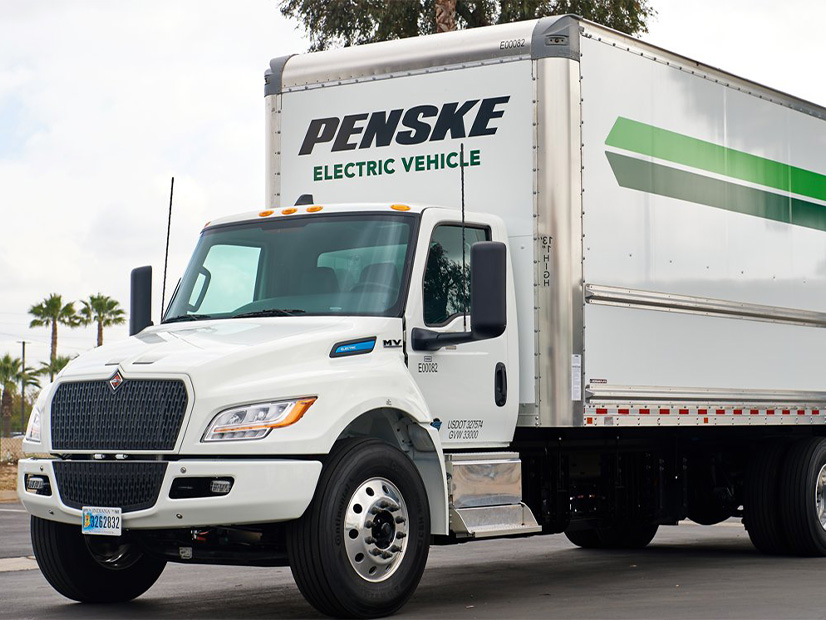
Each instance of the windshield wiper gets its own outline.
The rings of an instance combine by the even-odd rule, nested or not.
[[[246,312],[234,315],[230,318],[268,317],[269,316],[293,316],[297,314],[302,314],[307,312],[302,309],[291,309],[271,308],[257,311]]]
[[[165,319],[162,323],[163,324],[178,322],[204,320],[216,318],[215,316],[204,314],[190,314],[186,315],[181,315]]]

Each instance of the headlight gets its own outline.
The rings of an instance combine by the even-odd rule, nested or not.
[[[30,442],[39,443],[41,440],[41,413],[36,407],[32,409],[29,419],[24,440]]]
[[[250,405],[227,410],[217,415],[212,421],[202,439],[203,442],[214,441],[257,439],[265,437],[271,429],[290,425],[298,421],[315,401],[316,397],[302,399]]]

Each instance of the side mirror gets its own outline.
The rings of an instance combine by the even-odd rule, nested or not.
[[[131,273],[130,311],[129,328],[129,336],[133,336],[152,324],[151,317],[152,266],[145,266],[133,269]]]
[[[477,242],[471,246],[471,332],[441,332],[420,328],[413,328],[411,345],[413,350],[434,351],[446,346],[498,337],[504,332],[507,324],[506,298],[507,273],[506,246],[500,242]]]
[[[494,338],[504,333],[507,324],[506,299],[507,268],[506,255],[506,246],[499,242],[477,242],[471,246],[471,326],[474,340]]]

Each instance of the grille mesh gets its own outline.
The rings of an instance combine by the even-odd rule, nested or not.
[[[107,381],[70,382],[61,384],[54,395],[51,411],[52,444],[53,450],[123,450],[172,450],[176,443],[188,402],[185,384],[179,380],[127,380],[114,392]]]
[[[78,509],[84,506],[105,507],[120,507],[125,513],[152,507],[157,501],[167,464],[166,462],[72,461],[57,461],[53,463],[58,490],[64,505]]]

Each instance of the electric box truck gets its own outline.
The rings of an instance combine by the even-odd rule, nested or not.
[[[267,160],[265,208],[208,223],[160,324],[150,325],[147,270],[133,271],[132,337],[77,357],[38,398],[24,444],[33,457],[19,464],[19,495],[32,516],[32,545],[43,574],[61,594],[79,601],[123,601],[150,588],[168,562],[289,566],[309,603],[331,616],[370,617],[394,613],[414,594],[431,546],[498,537],[563,533],[581,548],[642,548],[664,527],[687,518],[704,525],[740,517],[757,549],[774,554],[826,556],[826,110],[575,17],[565,16],[276,59],[266,73]]]

